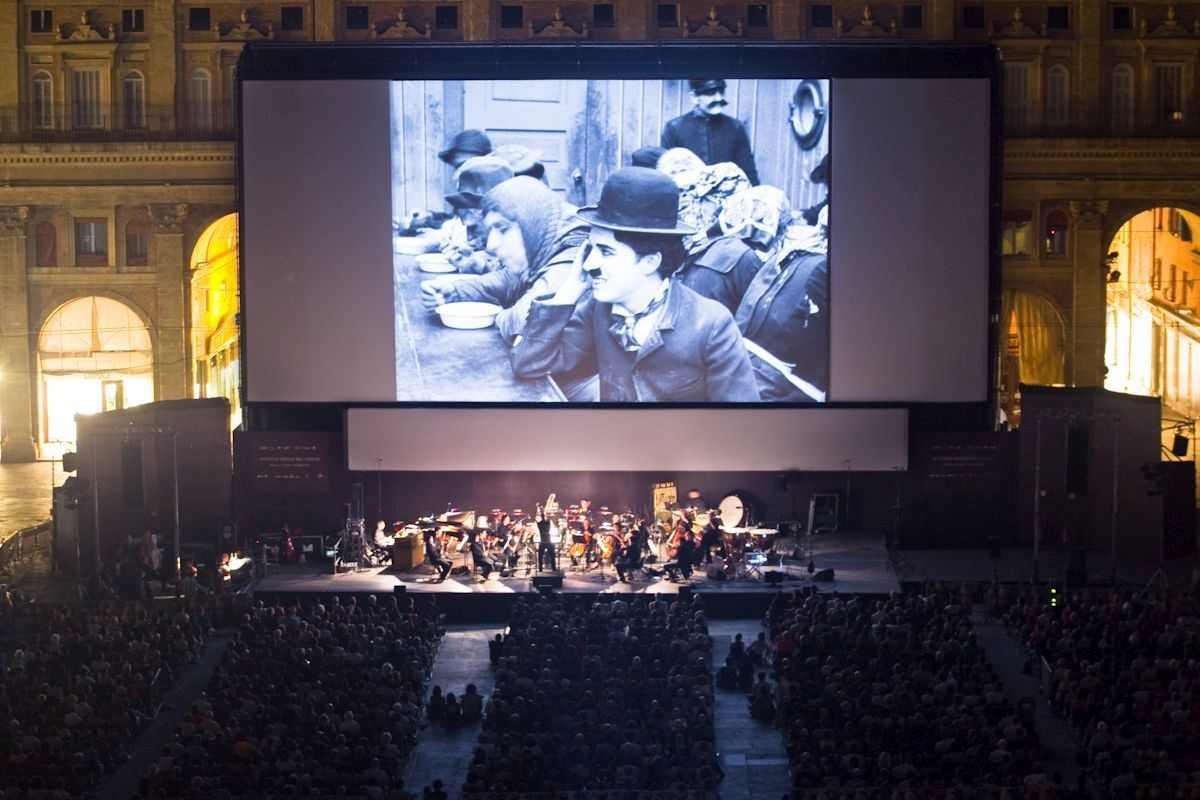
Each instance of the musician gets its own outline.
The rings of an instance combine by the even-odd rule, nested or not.
[[[512,524],[511,516],[505,514],[499,527],[506,532],[502,547],[506,567],[511,570],[517,567],[523,542],[523,526]]]
[[[394,535],[388,531],[387,524],[385,520],[379,520],[374,535],[374,543],[378,548],[390,549],[395,543]]]
[[[674,560],[667,563],[663,566],[672,581],[678,581],[682,577],[685,581],[691,578],[695,554],[695,546],[689,530],[684,528],[677,547]]]
[[[710,512],[709,522],[703,529],[701,533],[700,549],[697,555],[697,563],[702,554],[705,564],[712,564],[712,547],[723,549],[723,532],[720,511],[715,509]]]
[[[694,511],[707,511],[709,507],[703,496],[701,491],[697,488],[692,488],[687,491],[684,507]]]
[[[555,546],[551,538],[551,522],[545,515],[543,507],[539,502],[536,508],[535,520],[538,532],[539,543],[537,560],[538,560],[538,571],[548,571],[556,569],[557,561],[557,555]]]
[[[466,532],[466,538],[473,565],[480,570],[484,581],[489,577],[495,566],[487,555],[482,537],[486,537],[486,532],[474,528]]]
[[[444,557],[434,529],[424,529],[425,541],[425,560],[436,568],[439,574],[437,582],[444,582],[451,571],[452,562]]]
[[[617,572],[619,582],[627,583],[626,572],[640,568],[642,557],[640,536],[635,532],[627,535],[614,560],[614,565]]]

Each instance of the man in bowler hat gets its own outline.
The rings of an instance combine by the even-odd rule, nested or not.
[[[759,183],[753,154],[745,128],[740,121],[723,112],[728,103],[725,99],[726,82],[722,79],[693,79],[688,81],[694,106],[691,111],[668,122],[662,131],[661,146],[667,149],[682,147],[689,149],[708,165],[731,161],[742,169],[753,186]]]
[[[678,224],[678,188],[670,177],[649,168],[629,167],[614,172],[604,184],[598,206],[581,209],[578,215],[592,227],[577,266],[555,293],[534,301],[522,338],[518,339],[511,354],[515,376],[529,378],[587,369],[599,374],[599,399],[603,402],[757,402],[760,398],[745,344],[728,309],[669,279],[684,257],[680,237],[694,232]]]

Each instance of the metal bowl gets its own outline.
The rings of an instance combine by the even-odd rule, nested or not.
[[[448,258],[443,254],[439,252],[416,255],[417,266],[422,272],[440,274],[456,272],[455,266],[449,262]]]

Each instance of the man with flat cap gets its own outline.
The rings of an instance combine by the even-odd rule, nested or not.
[[[490,155],[493,150],[492,142],[485,133],[476,129],[467,129],[456,134],[447,147],[438,153],[439,159],[457,170],[466,161],[472,157]]]
[[[686,114],[670,120],[664,128],[661,139],[662,148],[683,147],[689,149],[708,165],[731,161],[743,170],[752,185],[758,185],[759,181],[748,136],[744,127],[740,121],[723,112],[728,103],[725,99],[726,82],[722,79],[693,79],[688,81],[694,108]]]
[[[554,293],[534,301],[522,336],[513,344],[512,361],[515,376],[529,378],[588,369],[598,374],[600,402],[756,402],[760,400],[752,367],[742,338],[728,309],[669,279],[684,257],[680,238],[694,232],[678,223],[679,189],[668,175],[643,167],[627,167],[614,172],[604,184],[598,206],[581,209],[578,216],[591,225],[589,238],[576,267]]]
[[[445,196],[447,203],[454,209],[455,219],[443,226],[442,230],[445,235],[441,251],[460,273],[481,274],[498,268],[500,263],[486,253],[487,232],[483,224],[482,201],[487,192],[514,176],[513,170],[505,160],[492,155],[470,158],[455,171],[456,191]]]

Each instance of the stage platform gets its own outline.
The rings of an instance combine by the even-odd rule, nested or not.
[[[774,592],[812,586],[816,591],[862,594],[885,594],[901,590],[889,560],[883,537],[877,533],[833,533],[812,540],[812,558],[817,568],[834,570],[832,581],[815,581],[809,575],[806,561],[774,558],[759,569],[759,576],[748,579],[720,580],[707,577],[703,571],[695,572],[689,582],[674,582],[635,571],[629,583],[620,583],[613,569],[578,571],[568,568],[561,570],[562,586],[557,591],[570,594],[675,594],[684,588],[702,596],[707,610],[722,616],[764,610]],[[378,567],[334,574],[326,563],[271,565],[266,576],[255,580],[250,590],[261,599],[278,599],[314,594],[389,594],[399,589],[412,594],[434,594],[443,608],[457,610],[453,616],[459,620],[486,620],[506,614],[509,603],[503,600],[536,591],[532,578],[542,573],[519,571],[514,577],[502,578],[495,572],[484,582],[467,574],[453,575],[441,583],[432,581],[432,569],[424,565],[407,572]],[[456,568],[470,561],[462,554],[454,554]],[[775,582],[768,581],[770,572],[784,576]],[[481,608],[494,608],[498,614],[478,613]]]

